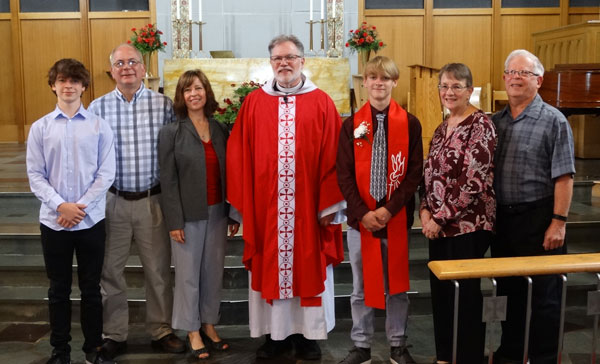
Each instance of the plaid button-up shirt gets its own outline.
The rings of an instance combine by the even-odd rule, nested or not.
[[[159,183],[159,170],[157,150],[158,144],[158,134],[162,126],[175,120],[172,102],[169,98],[146,88],[142,84],[140,88],[135,94],[131,102],[127,101],[123,94],[117,89],[93,101],[88,108],[89,111],[103,118],[112,128],[115,138],[116,164],[116,176],[113,186],[120,191],[141,192],[151,188]]]
[[[552,196],[554,192],[554,179],[563,175],[575,173],[574,156],[574,145],[572,131],[566,119],[562,113],[542,100],[537,94],[534,99],[518,117],[513,120],[508,106],[496,114],[492,118],[497,130],[498,142],[495,157],[496,172],[494,184],[498,205],[504,205],[531,202]]]

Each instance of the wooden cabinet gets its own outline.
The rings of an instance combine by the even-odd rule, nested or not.
[[[583,23],[565,26],[534,33],[532,35],[535,53],[547,70],[553,69],[558,64],[600,63],[600,20],[590,20]],[[574,115],[569,117],[569,121],[573,130],[575,146],[575,156],[581,158],[600,158],[600,118],[592,115]]]

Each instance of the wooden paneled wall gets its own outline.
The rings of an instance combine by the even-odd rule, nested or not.
[[[74,58],[79,60],[90,70],[92,81],[82,100],[86,106],[93,99],[114,89],[114,83],[106,73],[110,68],[108,59],[110,51],[117,45],[127,41],[131,34],[131,28],[155,22],[156,17],[155,0],[150,0],[150,11],[120,12],[88,12],[88,0],[79,0],[80,12],[67,12],[23,13],[19,12],[19,0],[10,0],[11,14],[0,14],[0,41],[8,47],[9,57],[4,57],[4,63],[0,70],[0,111],[0,141],[25,141],[31,124],[42,116],[53,110],[57,99],[47,83],[47,71],[60,58]]]
[[[377,27],[380,37],[389,45],[378,53],[393,58],[400,68],[400,80],[392,96],[403,105],[408,103],[407,96],[410,86],[409,65],[418,64],[439,68],[449,62],[461,62],[467,64],[473,72],[475,86],[481,86],[489,82],[496,91],[504,88],[501,75],[505,58],[514,49],[523,48],[534,52],[532,33],[561,26],[599,18],[599,7],[583,8],[568,8],[568,0],[560,0],[560,6],[555,8],[501,8],[501,0],[492,0],[492,7],[485,9],[433,9],[433,0],[424,0],[424,9],[407,10],[365,9],[364,0],[359,0],[359,21],[365,21]]]
[[[14,74],[13,57],[3,57],[3,64],[0,68],[0,100],[0,140],[19,140],[19,127],[17,118],[15,105],[16,99],[14,83],[15,83]],[[0,43],[5,45],[8,50],[13,49],[12,30],[10,18],[10,14],[0,14]]]
[[[60,58],[72,58],[84,61],[84,51],[82,47],[81,22],[79,15],[72,13],[52,13],[52,19],[40,14],[27,13],[22,15],[20,25],[22,44],[23,93],[26,119],[24,124],[28,125],[51,111],[56,103],[56,97],[47,83],[47,73],[50,67]],[[83,97],[84,104],[89,103],[90,99],[89,92],[86,92]]]

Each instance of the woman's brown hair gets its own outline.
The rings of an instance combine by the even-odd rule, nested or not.
[[[176,88],[174,100],[174,110],[178,118],[182,119],[188,117],[188,112],[184,97],[184,89],[188,87],[193,83],[195,78],[198,78],[204,87],[206,95],[206,103],[204,107],[204,113],[207,118],[211,117],[218,107],[218,104],[215,98],[210,82],[204,73],[199,69],[192,70],[189,70],[185,72],[180,76]]]

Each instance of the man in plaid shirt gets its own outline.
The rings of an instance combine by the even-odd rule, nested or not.
[[[123,44],[116,47],[110,55],[111,73],[117,84],[116,89],[92,102],[89,107],[90,111],[100,116],[110,124],[115,136],[116,162],[116,179],[107,196],[106,215],[107,239],[101,283],[103,298],[103,330],[105,351],[113,358],[126,350],[129,317],[124,270],[130,251],[132,241],[136,242],[145,277],[146,305],[146,327],[152,338],[152,347],[168,352],[184,352],[185,344],[172,332],[171,321],[173,299],[172,294],[170,240],[163,221],[159,200],[160,195],[159,170],[157,155],[158,133],[162,126],[175,120],[171,100],[165,96],[145,88],[142,81],[145,74],[141,53],[134,47],[128,44]]]
[[[503,257],[566,254],[565,227],[573,190],[574,158],[574,148],[572,132],[566,119],[557,109],[544,102],[537,93],[543,81],[544,68],[536,56],[525,50],[515,50],[507,58],[503,77],[509,101],[507,107],[492,117],[497,129],[498,141],[495,157],[496,172],[494,184],[497,200],[497,239],[492,245],[492,257]],[[562,285],[558,275],[533,276],[532,307],[529,346],[530,364],[557,363],[557,357]],[[527,291],[526,281],[522,277],[498,278],[498,295],[508,296],[506,321],[502,322],[502,338],[495,362],[503,363],[521,362],[523,357]]]

